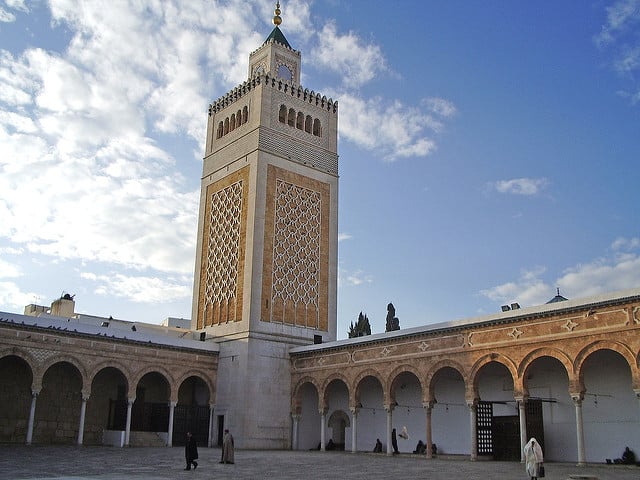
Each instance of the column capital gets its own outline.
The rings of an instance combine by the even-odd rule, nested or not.
[[[387,413],[389,413],[393,411],[398,404],[398,403],[394,401],[390,404],[387,404],[383,405],[384,408]]]
[[[292,414],[291,417],[294,421],[299,421],[301,419],[302,415],[300,414]]]
[[[31,392],[32,396],[33,397],[37,397],[39,394],[41,390],[42,389],[38,389],[32,388]]]
[[[318,409],[320,415],[325,416],[328,410],[328,408],[327,407],[322,407]]]
[[[572,400],[576,406],[581,405],[581,404],[584,399],[584,392],[577,392],[575,393],[570,393],[570,396]]]
[[[359,413],[360,409],[360,407],[353,407],[353,406],[349,408],[351,413],[354,415],[357,415]]]
[[[428,411],[432,410],[436,403],[437,403],[435,400],[431,400],[422,403],[423,408],[424,408]]]
[[[636,398],[640,400],[640,389],[634,389],[634,391]]]
[[[473,399],[466,399],[467,408],[475,410],[479,401],[478,397]]]
[[[91,396],[90,393],[82,392],[81,394],[82,396],[82,400],[83,402],[87,402]]]
[[[136,399],[135,395],[134,397],[129,397],[127,400],[128,405],[132,405],[135,401]]]
[[[177,406],[177,401],[170,401],[169,400],[168,405],[171,407],[175,408],[176,404]]]

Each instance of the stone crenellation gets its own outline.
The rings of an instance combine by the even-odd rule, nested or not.
[[[319,93],[283,80],[268,74],[260,74],[254,76],[236,87],[223,96],[219,98],[209,106],[209,116],[220,111],[236,102],[253,89],[260,85],[275,88],[307,102],[312,105],[315,105],[332,113],[337,114],[338,106],[338,102]]]

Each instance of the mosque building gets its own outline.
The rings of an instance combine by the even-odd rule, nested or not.
[[[291,46],[280,28],[282,20],[278,3],[272,31],[261,46],[249,55],[248,79],[209,105],[201,189],[191,321],[168,318],[161,326],[78,314],[73,296],[65,294],[48,306],[27,305],[23,314],[0,312],[0,443],[170,446],[184,443],[186,431],[191,431],[201,445],[220,445],[224,428],[232,430],[238,448],[371,451],[379,438],[385,454],[393,454],[394,437],[400,453],[412,453],[419,439],[426,444],[424,457],[462,455],[473,459],[520,460],[528,437],[537,437],[548,460],[584,463],[619,457],[626,445],[640,454],[640,288],[569,301],[559,294],[546,305],[522,308],[514,302],[495,314],[337,341],[338,193],[338,102],[300,85],[302,54]]]

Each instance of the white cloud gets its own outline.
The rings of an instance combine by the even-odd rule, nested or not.
[[[518,302],[523,306],[539,305],[545,303],[553,297],[556,286],[560,288],[561,294],[568,298],[581,298],[619,290],[623,290],[640,286],[640,254],[628,251],[640,249],[640,239],[636,238],[628,239],[620,238],[613,241],[612,248],[617,251],[612,255],[595,259],[589,262],[576,265],[565,269],[560,276],[551,284],[542,278],[546,271],[543,266],[529,271],[524,271],[516,282],[508,282],[482,291],[479,293],[493,301],[503,303]],[[622,253],[617,250],[629,250]]]
[[[341,268],[339,270],[338,287],[349,286],[357,286],[365,284],[373,284],[373,278],[370,274],[366,274],[362,269],[351,272],[349,272]]]
[[[611,248],[616,251],[624,250],[628,251],[638,249],[640,249],[640,237],[635,237],[631,238],[619,237],[612,243]]]
[[[340,136],[365,149],[375,151],[389,162],[402,158],[427,156],[435,150],[436,145],[432,135],[441,131],[443,126],[440,116],[435,113],[432,105],[429,113],[417,107],[407,106],[398,101],[386,102],[381,98],[366,99],[346,92],[338,95],[341,107],[340,120]],[[454,109],[450,103],[448,109]]]
[[[522,272],[519,279],[514,282],[509,282],[487,289],[480,291],[480,294],[496,302],[509,304],[514,302],[518,302],[523,306],[539,305],[549,300],[552,296],[553,287],[546,284],[539,277],[544,274],[546,269],[543,267],[537,267],[532,270],[527,270]]]
[[[16,278],[22,276],[22,273],[19,267],[0,258],[0,278]]]
[[[606,21],[598,35],[594,37],[596,44],[603,46],[615,42],[617,36],[624,32],[640,21],[640,0],[621,0],[616,2],[612,5],[606,8],[607,13],[607,17]]]
[[[542,190],[550,183],[546,178],[515,178],[517,179],[504,180],[500,180],[491,185],[494,188],[500,193],[504,193],[530,196],[538,194]]]
[[[348,233],[344,232],[338,234],[338,241],[340,242],[346,240],[348,240],[352,238],[352,235]]]
[[[37,299],[41,296],[32,292],[23,292],[14,282],[0,282],[0,304],[9,306],[12,308],[22,310],[24,306],[33,303],[37,303]]]
[[[102,275],[87,272],[80,274],[82,278],[97,284],[94,290],[98,295],[121,298],[138,303],[147,303],[151,304],[168,303],[190,297],[192,292],[190,279],[186,277],[169,279],[145,276],[127,276],[122,274]]]
[[[12,13],[6,10],[0,6],[0,22],[6,23],[10,23],[15,21],[16,20],[16,16]]]
[[[358,87],[374,79],[380,72],[384,72],[387,68],[385,59],[379,46],[363,42],[361,38],[352,32],[342,35],[338,33],[335,23],[329,21],[318,34],[318,46],[311,51],[311,61],[318,65],[338,73],[344,84],[350,88]]]
[[[606,20],[602,26],[600,32],[594,36],[594,41],[597,46],[611,56],[610,60],[613,69],[628,81],[628,88],[617,92],[621,97],[630,99],[632,105],[636,105],[640,100],[640,91],[635,73],[640,69],[640,0],[619,0],[606,8]]]

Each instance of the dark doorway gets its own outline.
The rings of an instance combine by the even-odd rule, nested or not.
[[[499,417],[493,417],[492,425],[493,435],[493,459],[497,461],[520,461],[520,439],[519,416],[501,416]]]
[[[223,442],[224,428],[224,416],[222,415],[218,415],[218,424],[217,441],[217,445],[221,447]]]
[[[208,445],[209,433],[209,406],[187,405],[177,405],[174,410],[174,414],[173,445],[184,445],[186,440],[186,433],[191,432],[199,446],[203,446]]]
[[[543,415],[543,403],[542,399],[528,399],[526,402],[526,424],[527,440],[534,437],[542,448],[544,453],[544,438]]]

